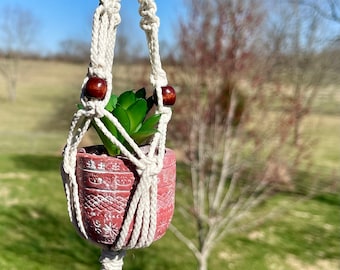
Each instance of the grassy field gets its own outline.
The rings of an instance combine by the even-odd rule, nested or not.
[[[89,244],[78,236],[68,218],[65,198],[59,172],[61,158],[60,154],[66,139],[69,121],[78,99],[80,85],[86,72],[86,66],[52,62],[28,62],[22,62],[22,71],[18,87],[17,102],[11,103],[6,101],[5,82],[0,78],[0,137],[0,269],[13,270],[21,269],[30,270],[47,269],[51,270],[72,269],[82,270],[99,269],[98,260],[100,252],[98,248]],[[303,200],[294,194],[278,194],[262,205],[260,211],[264,212],[276,206],[288,207],[289,211],[264,224],[249,231],[227,236],[224,242],[214,252],[210,262],[210,269],[252,269],[256,270],[269,269],[277,270],[320,269],[339,270],[340,262],[340,200],[336,184],[332,192],[321,193],[309,200]],[[306,131],[313,135],[314,141],[311,151],[315,165],[305,174],[311,182],[316,178],[333,178],[338,184],[340,155],[339,147],[340,121],[340,114],[314,114],[306,121]],[[180,269],[184,270],[195,269],[195,261],[191,253],[175,237],[172,233],[168,232],[165,237],[146,249],[129,251],[125,260],[125,269],[145,270]],[[177,224],[185,222],[176,212],[173,223]],[[128,78],[121,77],[119,88],[124,87],[128,84]],[[183,173],[178,171],[179,181]],[[181,196],[180,189],[177,195]]]

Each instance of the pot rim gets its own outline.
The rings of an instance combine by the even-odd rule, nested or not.
[[[128,159],[126,156],[121,154],[113,156],[110,156],[103,145],[88,145],[90,146],[85,146],[78,149],[77,151],[77,155],[89,155],[94,156],[92,155],[104,157],[107,156],[108,158],[127,159]],[[149,147],[150,149],[150,145],[144,145],[139,147],[146,155],[148,152]],[[174,152],[173,150],[169,148],[165,148],[165,155],[167,155],[170,153]]]

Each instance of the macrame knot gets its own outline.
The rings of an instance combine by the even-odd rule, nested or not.
[[[104,8],[109,15],[109,17],[113,17],[113,25],[115,26],[119,25],[121,21],[121,17],[119,13],[121,6],[118,0],[117,2],[111,3],[108,5],[104,6]]]
[[[95,118],[93,117],[102,118],[104,115],[104,106],[103,101],[91,101],[93,100],[83,101],[83,99],[82,99],[84,107],[82,115],[83,114],[85,117],[90,118]]]
[[[147,1],[141,2],[140,0],[141,4],[139,9],[139,13],[141,17],[140,26],[144,31],[151,31],[154,29],[158,29],[160,22],[159,18],[156,15],[157,8],[155,3],[153,2]]]
[[[100,0],[100,4],[103,6],[104,10],[108,11],[108,12],[113,14],[115,13],[119,13],[120,7],[120,0],[114,0],[116,1],[108,0]]]
[[[166,86],[168,83],[167,77],[165,72],[161,67],[157,67],[157,70],[153,71],[150,75],[150,80],[151,84],[155,86],[156,87],[160,86],[158,87]]]
[[[122,269],[123,261],[123,257],[124,257],[126,252],[123,250],[116,252],[109,250],[105,250],[105,248],[102,252],[101,256],[99,260],[101,263],[103,267],[102,269],[105,270],[118,270]]]
[[[119,13],[121,7],[120,2],[120,0],[112,1],[103,0],[101,1],[102,9],[102,14],[107,13],[109,17],[113,16],[115,24],[117,25],[120,23],[121,19]]]
[[[106,59],[97,57],[98,58],[93,57],[92,62],[91,62],[89,67],[88,68],[88,72],[89,76],[93,77],[96,76],[102,78],[106,78],[107,74],[105,65],[105,60]]]
[[[144,159],[139,161],[141,161],[141,164],[138,166],[137,171],[139,175],[145,174],[149,176],[153,176],[158,175],[161,170],[161,168],[162,167],[158,166],[157,159],[154,157],[144,157]]]

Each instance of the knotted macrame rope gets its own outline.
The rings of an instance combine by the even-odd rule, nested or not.
[[[120,0],[101,0],[95,12],[93,22],[90,62],[88,73],[83,82],[81,100],[83,108],[78,110],[73,117],[64,153],[63,166],[64,173],[68,176],[64,185],[68,203],[68,211],[72,222],[76,224],[84,237],[88,238],[84,226],[81,215],[77,184],[75,172],[77,148],[93,120],[112,142],[118,146],[123,154],[136,165],[137,171],[140,177],[140,181],[135,191],[126,214],[118,239],[111,249],[116,250],[145,247],[152,243],[156,231],[157,213],[157,174],[162,170],[165,147],[167,125],[171,117],[171,108],[163,106],[161,87],[167,85],[166,73],[162,68],[159,52],[158,32],[159,24],[159,19],[156,15],[156,5],[154,0],[138,0],[141,19],[140,25],[146,34],[151,66],[150,82],[156,90],[158,101],[158,107],[155,113],[161,115],[158,126],[158,131],[152,139],[148,153],[144,153],[127,133],[117,119],[105,109],[112,92],[112,69],[117,28],[121,20],[119,13],[120,9]],[[89,100],[83,94],[86,83],[90,77],[101,77],[107,81],[107,92],[104,100]],[[114,137],[100,120],[103,116],[107,117],[116,127],[134,151],[135,156]],[[130,225],[134,219],[134,228],[127,244]]]
[[[101,256],[99,260],[102,265],[102,266],[101,270],[121,270],[123,265],[123,259],[125,255],[125,250],[119,251],[102,250],[102,252]]]

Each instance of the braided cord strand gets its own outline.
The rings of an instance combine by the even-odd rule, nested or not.
[[[139,167],[140,181],[135,191],[120,233],[119,239],[115,245],[114,249],[118,250],[122,248],[139,248],[148,246],[153,242],[156,230],[157,222],[157,188],[158,180],[157,175],[162,168],[165,151],[165,145],[167,125],[171,117],[171,109],[163,106],[161,87],[167,85],[166,73],[162,68],[159,51],[158,33],[159,25],[159,19],[156,14],[157,8],[154,0],[139,0],[139,12],[141,16],[140,26],[144,30],[147,40],[149,52],[151,68],[150,82],[156,90],[159,105],[156,112],[161,115],[158,127],[158,131],[154,136],[149,151],[148,156],[140,160],[144,165]],[[128,244],[126,242],[129,228],[133,219],[134,221],[134,228]]]
[[[160,113],[161,117],[158,128],[159,133],[155,134],[154,138],[151,144],[151,148],[149,153],[149,157],[155,155],[156,148],[161,156],[160,162],[162,159],[165,152],[165,147],[166,131],[167,125],[171,118],[171,109],[163,106],[162,96],[162,92],[161,87],[168,84],[166,73],[162,67],[159,49],[158,32],[160,24],[160,21],[156,14],[157,8],[156,4],[154,0],[138,0],[140,5],[139,10],[141,16],[140,27],[144,30],[147,39],[150,59],[151,66],[151,70],[150,81],[156,90],[157,95],[158,99],[158,108],[156,113]],[[162,167],[162,164],[158,165]]]
[[[113,49],[116,37],[117,27],[120,22],[120,17],[119,12],[120,8],[120,4],[119,0],[114,1],[110,0],[102,0],[96,10],[93,18],[92,37],[90,63],[88,73],[83,82],[81,100],[84,109],[80,109],[74,114],[64,151],[63,164],[63,173],[67,175],[68,180],[64,182],[65,191],[67,198],[69,215],[72,222],[77,224],[80,231],[86,239],[88,238],[84,226],[81,215],[78,191],[78,187],[75,173],[77,148],[83,137],[88,129],[93,118],[97,117],[99,118],[103,116],[103,109],[107,103],[110,97],[112,89],[112,79]],[[83,94],[85,85],[90,76],[98,76],[106,79],[108,87],[107,94],[103,100],[86,100]]]
[[[91,120],[89,119],[84,120],[83,126],[77,129],[78,123],[84,119],[83,115],[84,111],[81,110],[74,114],[70,130],[68,137],[66,146],[64,150],[63,169],[64,174],[68,175],[67,181],[64,181],[64,186],[68,204],[68,211],[71,222],[77,223],[79,229],[82,234],[87,238],[87,237],[82,220],[79,202],[78,189],[75,172],[76,162],[77,147],[84,136],[90,124]]]
[[[166,73],[162,67],[159,49],[158,33],[160,24],[160,20],[156,14],[157,10],[156,4],[154,0],[138,0],[140,5],[139,12],[141,16],[140,26],[145,32],[148,44],[151,68],[150,82],[156,90],[158,101],[158,107],[156,112],[161,115],[158,127],[158,131],[153,138],[148,155],[149,158],[153,158],[152,168],[149,174],[146,174],[149,179],[151,185],[149,194],[150,198],[150,226],[149,233],[146,239],[146,243],[149,245],[153,240],[156,228],[157,216],[157,184],[158,180],[157,175],[161,170],[163,166],[163,161],[165,153],[165,146],[168,121],[169,122],[173,111],[168,107],[163,106],[162,93],[161,87],[168,84]]]

